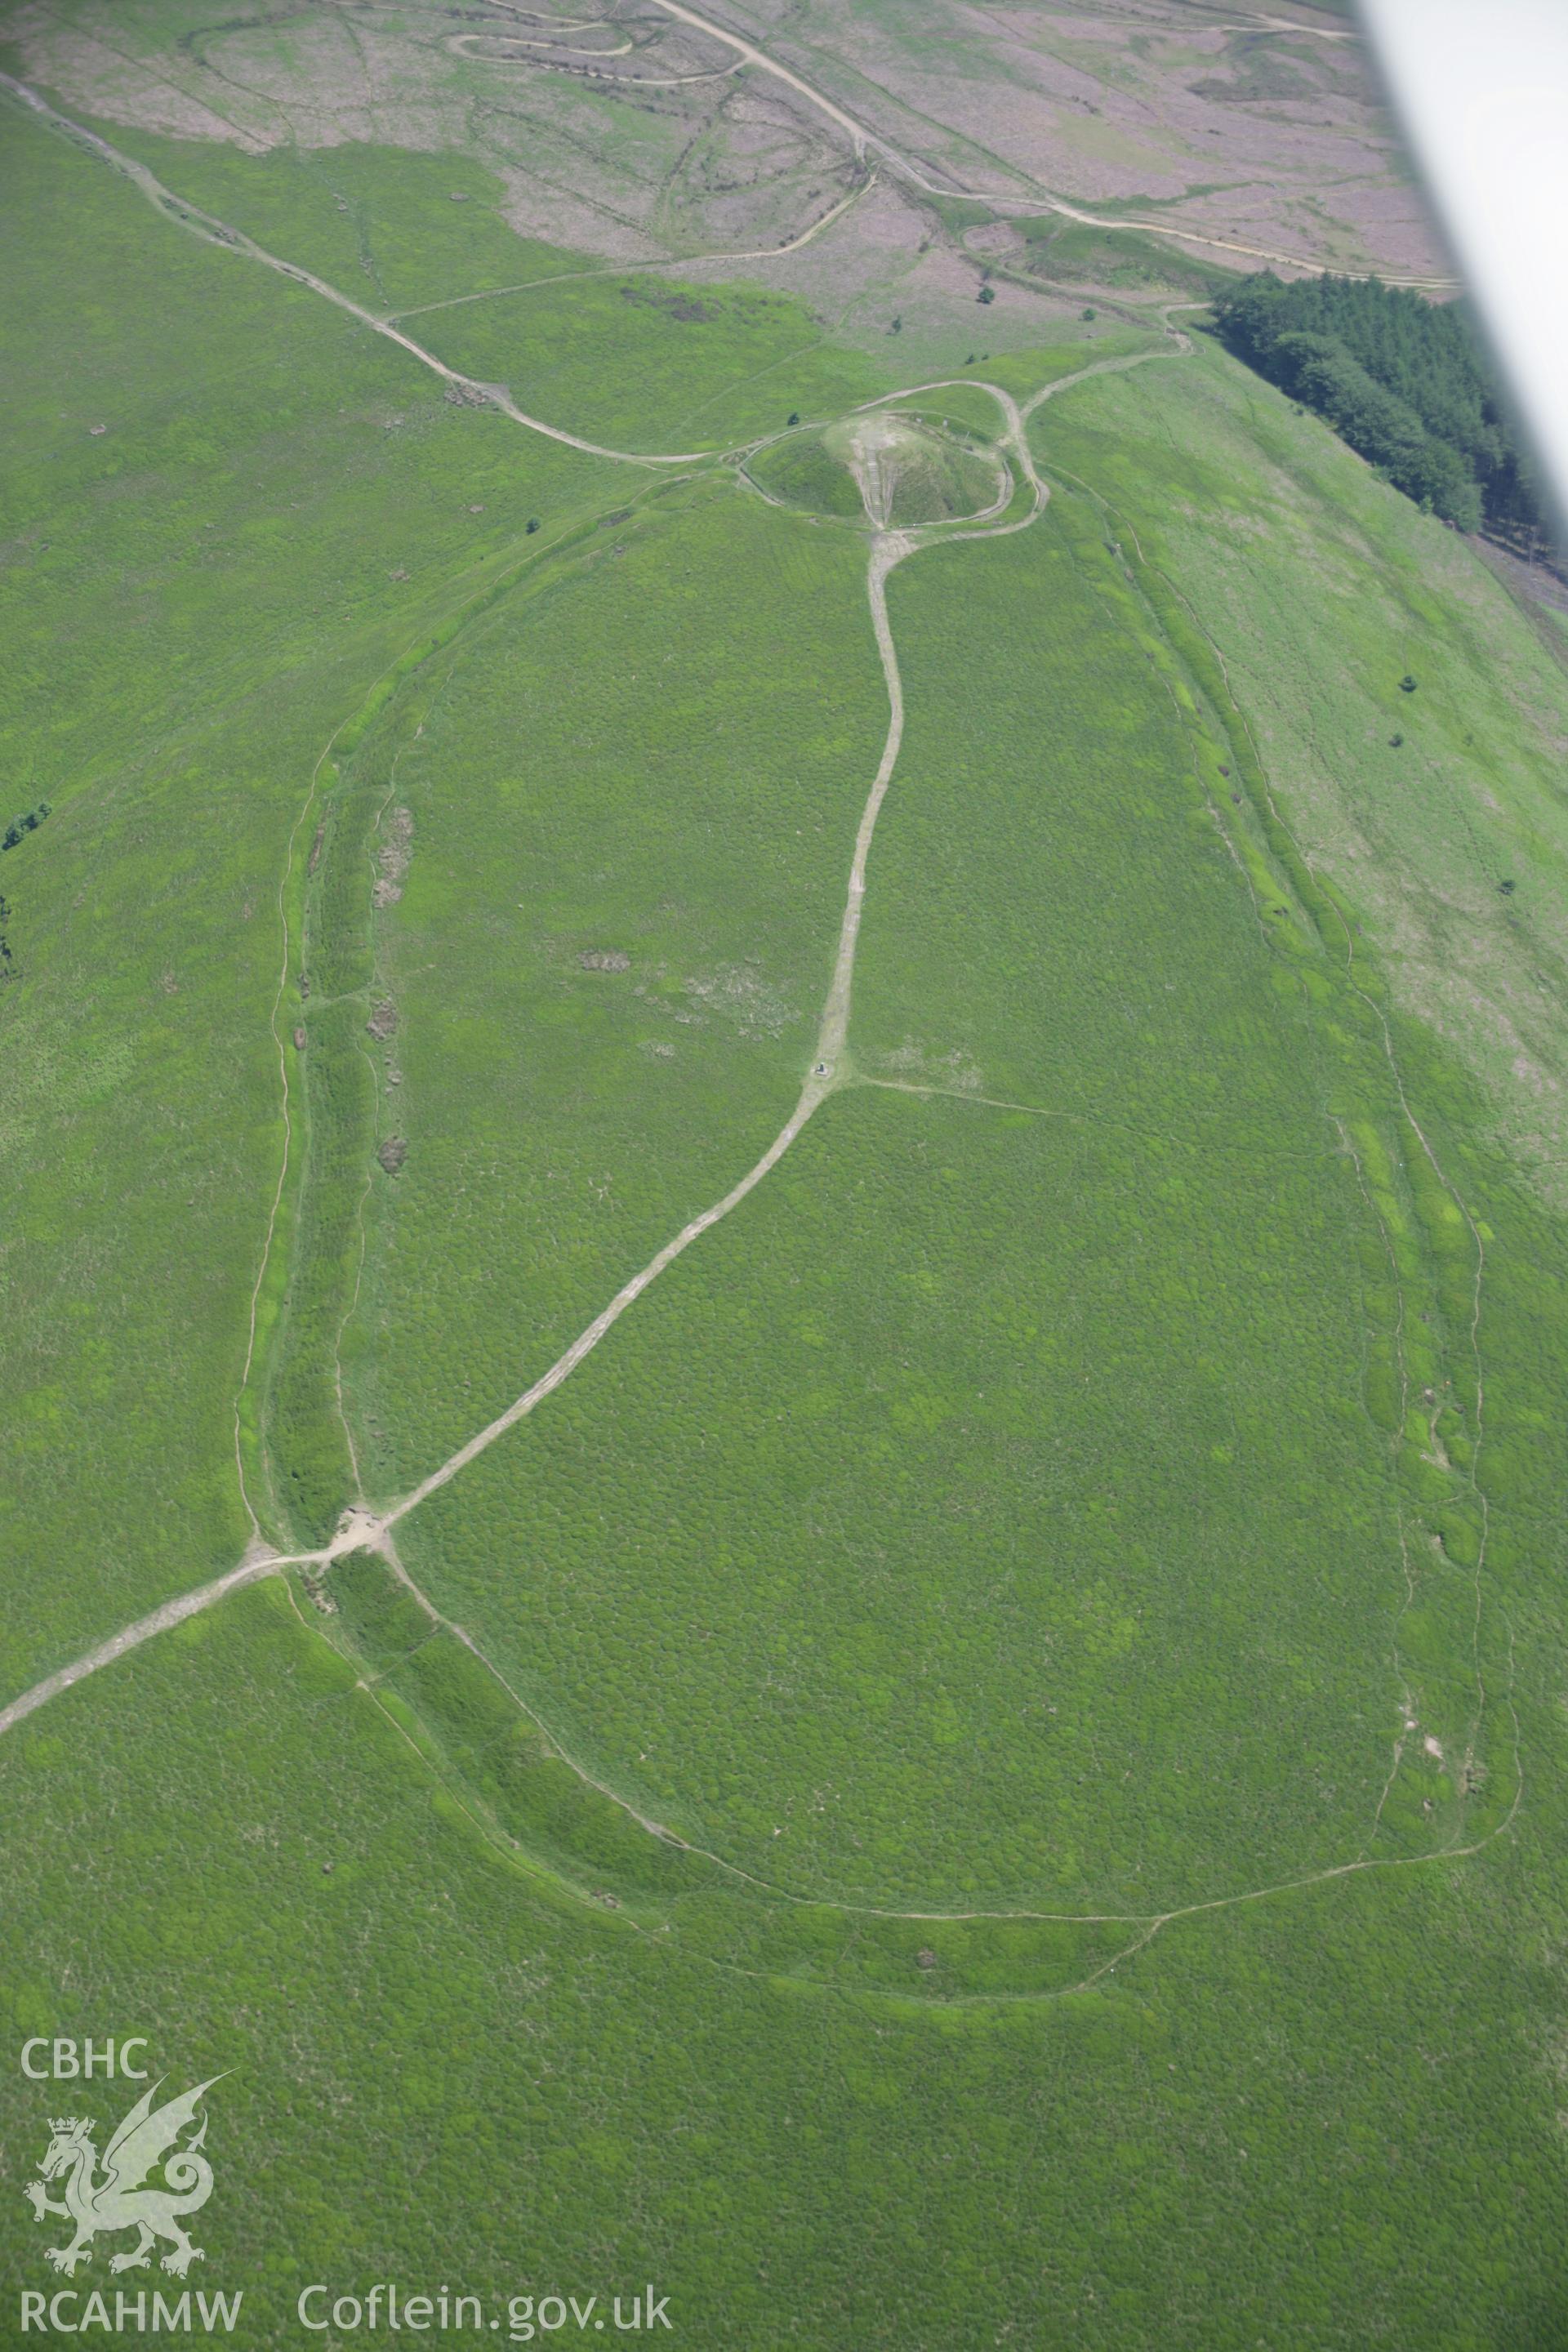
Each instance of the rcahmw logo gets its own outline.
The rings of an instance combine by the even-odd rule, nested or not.
[[[100,2126],[90,2115],[64,2113],[47,2118],[47,2140],[35,2178],[23,2189],[37,2221],[68,2224],[66,2242],[44,2246],[44,2260],[68,2279],[93,2259],[94,2239],[134,2231],[135,2242],[110,2256],[108,2269],[114,2274],[150,2268],[153,2249],[164,2246],[160,2268],[179,2281],[205,2255],[184,2225],[208,2202],[215,2183],[212,2163],[205,2149],[209,2124],[202,2101],[221,2075],[159,2102],[164,2076],[149,2082],[145,2036],[116,2042],[34,2037],[21,2050],[21,2071],[34,2081],[85,2083],[120,2079],[150,2084],[114,2126],[100,2157]],[[99,2326],[113,2332],[233,2329],[244,2294],[183,2294],[79,2291],[75,2288],[21,2294],[22,2329],[76,2333]]]

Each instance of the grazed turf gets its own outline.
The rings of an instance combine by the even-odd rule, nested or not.
[[[407,1528],[405,1554],[440,1604],[479,1635],[563,1741],[659,1819],[799,1893],[935,1907],[1156,1908],[1346,1856],[1369,1835],[1396,1723],[1388,1644],[1401,1585],[1394,1491],[1381,1435],[1354,1407],[1364,1342],[1354,1265],[1363,1215],[1350,1170],[1310,1150],[1247,1171],[1234,1154],[864,1089],[828,1106],[771,1185],[686,1259],[568,1386]],[[1223,1234],[1211,1206],[1222,1185],[1230,1207]]]
[[[957,1102],[863,1086],[831,1099],[766,1185],[682,1259],[532,1423],[514,1432],[400,1530],[410,1562],[587,1764],[774,1886],[1135,1911],[1363,1854],[1373,1867],[1162,1927],[870,1920],[840,1904],[790,1902],[682,1852],[578,1777],[452,1634],[353,1563],[194,1619],[65,1695],[0,1741],[1,2006],[16,2040],[114,2023],[214,2095],[204,2285],[244,2286],[258,2341],[290,2341],[303,2280],[628,2294],[654,2280],[687,2341],[931,2345],[1480,2347],[1552,2340],[1563,2183],[1562,1233],[1513,1179],[1471,1069],[1386,975],[1394,948],[1371,917],[1420,850],[1421,794],[1440,847],[1456,800],[1458,689],[1431,693],[1441,760],[1354,866],[1327,835],[1303,859],[1286,818],[1310,804],[1272,765],[1289,730],[1246,710],[1184,599],[1221,628],[1200,530],[1144,547],[1121,520],[1134,492],[1159,520],[1200,481],[1245,546],[1291,525],[1250,581],[1342,561],[1331,459],[1222,367],[1145,370],[1042,411],[1037,435],[1110,509],[1060,488],[1044,525],[994,545],[924,553],[893,574],[909,731],[878,834],[850,1034],[854,1076],[955,1091]],[[7,1686],[227,1564],[245,1528],[228,1418],[279,1148],[268,897],[316,761],[281,1021],[302,1123],[247,1429],[284,1512],[331,1516],[331,1334],[357,1270],[358,1190],[371,1184],[363,1315],[350,1324],[347,1394],[369,1476],[394,1487],[517,1389],[675,1225],[752,1159],[790,1103],[815,1022],[886,707],[849,536],[767,510],[724,482],[647,497],[439,388],[308,297],[183,236],[32,126],[15,143],[29,234],[15,245],[26,400],[9,680],[24,708],[14,804],[55,812],[0,864],[19,980],[0,991],[7,1115]],[[1405,604],[1400,667],[1489,666],[1487,786],[1505,804],[1522,889],[1551,890],[1550,676],[1467,560],[1357,477],[1355,559]],[[737,369],[821,331],[748,297],[700,320],[612,297],[584,323],[552,398],[589,382],[648,443],[713,394],[714,433],[805,403],[774,373],[737,390]],[[318,159],[370,214],[374,267],[403,289],[448,282],[461,206],[421,225],[359,152]],[[1325,621],[1310,700],[1346,740],[1383,715],[1381,635],[1362,675]],[[224,163],[357,267],[302,165]],[[55,2086],[6,2076],[4,2144],[26,2171],[41,2153]],[[9,2199],[8,2256],[47,2284],[37,2227]],[[870,364],[833,358],[810,377],[826,402]]]
[[[820,432],[792,435],[761,452],[751,462],[748,469],[772,496],[799,509],[858,524],[865,520],[861,495],[847,467],[825,445]]]
[[[1405,1012],[1436,1021],[1490,1097],[1487,1127],[1526,1160],[1549,1163],[1542,1179],[1559,1205],[1568,1048],[1563,1020],[1568,943],[1563,915],[1568,844],[1558,785],[1568,727],[1568,674],[1492,574],[1458,535],[1410,509],[1324,427],[1200,341],[1195,366],[1141,371],[1076,388],[1038,414],[1033,434],[1043,455],[1090,481],[1170,580],[1226,665],[1287,814],[1337,881]]]
[[[321,303],[172,232],[102,167],[7,112],[7,152],[15,195],[37,232],[11,245],[14,383],[6,572],[8,754],[17,807],[48,798],[54,814],[2,862],[14,979],[0,1000],[1,1101],[7,1171],[5,1547],[16,1578],[5,1615],[4,1682],[12,1690],[144,1608],[234,1560],[248,1531],[234,1486],[232,1415],[247,1339],[247,1313],[281,1150],[278,1055],[268,1026],[282,951],[276,911],[287,844],[323,745],[454,581],[512,541],[535,510],[552,531],[587,499],[594,462],[521,439],[502,419],[445,405],[413,363],[359,336]],[[68,219],[68,252],[49,236]]]
[[[253,2341],[288,2341],[300,2286],[318,2278],[361,2295],[374,2278],[481,2294],[503,2319],[510,2294],[668,2292],[670,2319],[689,2342],[967,2346],[1010,2327],[1046,2346],[1246,2347],[1274,2333],[1359,2346],[1388,2334],[1475,2347],[1527,2330],[1555,2292],[1552,2221],[1565,2188],[1548,2044],[1531,2038],[1550,2015],[1531,1882],[1551,1866],[1552,1811],[1473,1868],[1363,1881],[1174,1928],[1091,1990],[1059,2001],[938,2010],[717,1969],[613,1916],[571,1904],[490,1853],[353,1677],[263,1594],[250,1594],[68,1696],[0,1753],[9,1921],[0,1993],[10,2034],[98,2032],[105,2011],[151,2036],[150,2060],[183,2084],[232,2069],[211,2095],[207,2145],[217,2183],[199,2223],[201,2287],[242,2291]],[[30,2171],[59,2087],[5,2075],[5,2143]],[[117,1791],[115,1825],[61,1838],[61,1809],[87,1757]],[[58,2238],[10,2200],[6,2247],[23,2279],[50,2282],[39,2250]],[[74,2104],[109,2126],[126,2103],[101,2081],[75,2088]]]
[[[323,150],[288,144],[258,157],[205,141],[161,137],[121,125],[103,123],[101,133],[183,195],[281,256],[317,273],[377,313],[485,292],[563,271],[595,267],[595,259],[519,236],[501,215],[505,190],[495,173],[462,152],[395,153],[373,144],[350,143]]]
[[[1056,509],[1031,535],[923,554],[893,577],[891,613],[910,684],[905,751],[873,855],[851,1047],[859,1073],[932,1095],[869,1087],[827,1106],[763,1193],[681,1263],[562,1394],[419,1515],[405,1539],[439,1603],[478,1633],[565,1741],[683,1833],[800,1889],[874,1901],[1155,1906],[1347,1857],[1370,1838],[1400,1718],[1394,1629],[1405,1595],[1401,1503],[1383,1391],[1362,1393],[1395,1313],[1382,1237],[1342,1125],[1361,1109],[1326,1011],[1281,963],[1193,772],[1192,750],[1098,544]],[[1462,1675],[1474,1586],[1458,1570],[1434,1598],[1455,1653],[1425,1727],[1462,1746],[1476,1695]],[[1415,1801],[1450,1828],[1458,1792],[1432,1769]]]
[[[382,1124],[409,1142],[402,1171],[374,1182],[363,1305],[349,1331],[353,1389],[364,1417],[367,1485],[388,1497],[405,1490],[541,1373],[633,1271],[758,1157],[792,1108],[816,1033],[854,832],[886,727],[880,672],[864,604],[861,551],[722,486],[598,532],[544,593],[501,604],[441,673],[424,719],[364,756],[397,767],[396,799],[413,816],[413,854],[402,899],[378,918],[380,988],[397,1009],[399,1032],[376,1060],[402,1076],[382,1095]]]

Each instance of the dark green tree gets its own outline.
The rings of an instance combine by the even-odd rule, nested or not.
[[[1218,330],[1230,349],[1326,421],[1410,498],[1464,530],[1488,529],[1536,548],[1544,528],[1540,492],[1508,415],[1496,373],[1464,302],[1433,304],[1410,290],[1331,275],[1288,284],[1268,270],[1247,278],[1215,307]]]

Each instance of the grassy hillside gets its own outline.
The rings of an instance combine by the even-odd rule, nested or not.
[[[1568,826],[1561,790],[1562,753],[1568,738],[1568,669],[1466,542],[1384,486],[1331,432],[1201,341],[1194,363],[1110,377],[1054,400],[1036,419],[1035,442],[1048,462],[1093,481],[1115,530],[1130,529],[1222,659],[1289,820],[1343,894],[1402,1013],[1434,1024],[1485,1089],[1485,1129],[1561,1202],[1568,1079]]]
[[[290,2344],[307,2281],[523,2296],[658,2293],[691,2346],[1192,2347],[1552,2345],[1561,2333],[1563,2162],[1563,1233],[1543,1172],[1557,1066],[1563,670],[1490,574],[1221,353],[1161,359],[1063,391],[1031,428],[1055,495],[1029,530],[913,551],[887,583],[906,730],[870,853],[843,1079],[758,1188],[665,1272],[556,1392],[396,1527],[397,1554],[277,1575],[110,1664],[0,1735],[1,2013],[14,2037],[146,2032],[157,2068],[215,2090],[204,2286],[245,2290],[252,2342]],[[719,464],[658,474],[570,451],[477,406],[313,295],[184,234],[97,160],[7,115],[22,236],[7,249],[20,374],[7,543],[15,805],[53,812],[0,860],[6,1356],[0,1702],[153,1603],[236,1563],[254,1532],[320,1538],[355,1493],[392,1500],[498,1412],[781,1130],[809,1068],[889,703],[858,535],[772,509]],[[435,312],[432,344],[577,431],[718,449],[896,388],[897,350],[873,364],[782,299],[617,276]],[[490,289],[538,267],[473,165],[355,151],[257,159],[143,139],[168,184],[378,301]],[[41,2157],[56,2092],[7,2070],[0,2101],[15,2188]],[[0,2232],[14,2273],[45,2284],[45,2231],[12,2193]],[[1023,396],[1083,356],[1065,346],[990,370]],[[989,433],[996,413],[965,386],[928,404]]]
[[[15,197],[41,230],[11,250],[15,400],[5,527],[9,793],[18,809],[47,797],[51,818],[0,860],[15,978],[0,1008],[0,1103],[8,1171],[5,1542],[17,1576],[0,1643],[11,1687],[236,1557],[249,1530],[234,1479],[235,1415],[254,1285],[284,1147],[272,1014],[282,963],[277,906],[287,851],[324,747],[374,681],[447,599],[481,582],[537,508],[553,530],[590,500],[595,462],[519,436],[501,419],[447,406],[406,363],[299,291],[161,227],[148,206],[87,158],[8,115],[7,153]],[[82,239],[63,266],[47,227],[70,219]]]
[[[839,457],[826,445],[822,430],[810,430],[790,434],[762,450],[749,462],[748,470],[771,496],[802,510],[858,524],[864,521],[863,501],[851,472]]]
[[[412,816],[412,856],[402,899],[376,918],[378,994],[397,1006],[398,1030],[376,1061],[401,1077],[382,1094],[383,1126],[406,1137],[409,1155],[395,1180],[375,1171],[364,1288],[348,1339],[364,1402],[367,1482],[378,1494],[403,1491],[545,1369],[627,1276],[765,1149],[793,1105],[816,1028],[865,780],[881,748],[880,677],[863,613],[860,553],[718,484],[596,533],[547,590],[506,603],[457,653],[423,707],[363,755]],[[816,682],[809,715],[799,709],[799,678]]]
[[[911,684],[903,765],[877,843],[851,1050],[864,1076],[939,1090],[926,1097],[869,1088],[827,1107],[772,1184],[664,1283],[563,1393],[410,1524],[405,1547],[440,1604],[478,1633],[569,1746],[647,1809],[771,1880],[866,1902],[1094,1906],[1188,1898],[1346,1857],[1373,1836],[1411,1675],[1398,1664],[1411,1523],[1390,1446],[1415,1341],[1394,1349],[1384,1242],[1352,1151],[1357,1116],[1384,1153],[1377,1070],[1346,1063],[1300,919],[1258,913],[1208,809],[1177,716],[1083,517],[1053,514],[1032,534],[925,555],[894,578],[891,612]],[[1438,1631],[1422,1730],[1458,1755],[1479,1737],[1468,1651],[1476,1585],[1462,1563],[1427,1577],[1424,1603]],[[1461,1790],[1428,1759],[1395,1808],[1406,1844],[1458,1833]],[[1447,1400],[1464,1395],[1463,1325],[1417,1360]],[[1429,1305],[1414,1214],[1405,1286]]]
[[[747,464],[747,474],[773,499],[818,515],[901,529],[971,517],[992,510],[1004,494],[1005,483],[995,455],[952,434],[944,422],[916,418],[908,409],[889,407],[847,418],[822,430],[793,433],[760,450]]]
[[[1168,1929],[1145,1961],[1068,1999],[930,2008],[715,1966],[563,1896],[487,1849],[370,1700],[278,1601],[251,1594],[69,1696],[0,1754],[10,1921],[2,1991],[11,2033],[93,2032],[105,2007],[153,2035],[153,2057],[189,2080],[233,2068],[213,2096],[208,2147],[220,2183],[202,2221],[206,2287],[244,2285],[250,2341],[289,2342],[301,2283],[460,2284],[502,2315],[511,2295],[659,2291],[689,2341],[966,2345],[1011,2326],[1046,2346],[1247,2346],[1272,2334],[1361,2345],[1414,2331],[1446,2347],[1552,2337],[1553,2220],[1565,2185],[1542,2019],[1541,1916],[1524,1885],[1551,1863],[1547,1817],[1466,1870],[1352,1882]],[[115,1833],[62,1842],[59,1811],[89,1754],[120,1799]],[[43,2152],[40,2092],[11,2069],[2,2095],[6,2142],[22,2164]],[[32,2279],[44,2237],[17,2198],[6,2251]]]

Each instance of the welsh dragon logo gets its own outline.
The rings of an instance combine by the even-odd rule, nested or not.
[[[37,2221],[53,2214],[73,2222],[76,2234],[68,2245],[45,2250],[54,2269],[72,2276],[79,2263],[89,2261],[96,2235],[134,2229],[140,2233],[135,2247],[110,2258],[113,2273],[146,2266],[156,2240],[168,2240],[172,2250],[162,2260],[162,2269],[181,2278],[205,2252],[192,2243],[181,2221],[202,2208],[211,2194],[214,2171],[201,2150],[205,2138],[206,2116],[183,2147],[179,2136],[193,2123],[204,2095],[220,2075],[153,2109],[160,2077],[122,2118],[104,2151],[101,2179],[91,2117],[50,2118],[51,2139],[39,2167],[40,2176],[23,2189]],[[45,2186],[64,2177],[64,2202],[51,2200]],[[146,2185],[161,2163],[163,2185]]]

